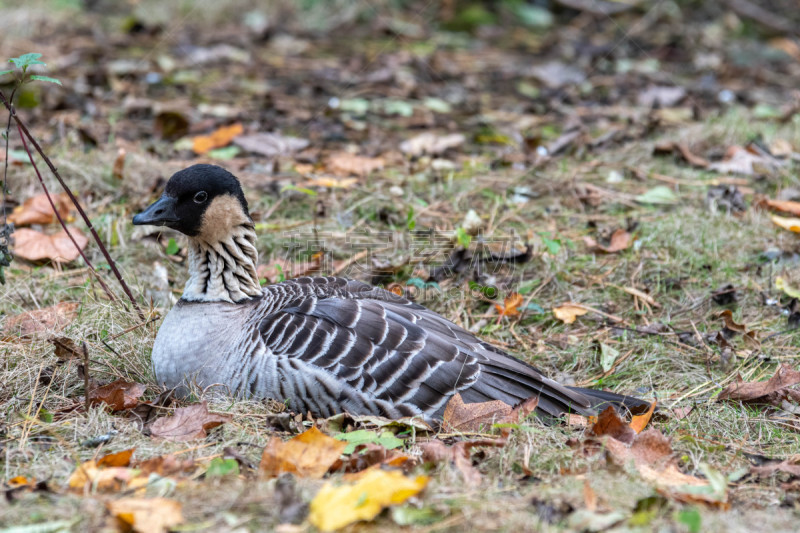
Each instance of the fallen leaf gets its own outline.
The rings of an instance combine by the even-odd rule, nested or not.
[[[25,226],[35,224],[44,225],[52,223],[57,220],[55,214],[46,194],[39,194],[28,199],[22,205],[15,207],[12,213],[8,215],[8,221],[18,226]],[[61,194],[51,195],[53,201],[59,214],[65,221],[69,214],[71,205],[69,197],[66,193],[59,193]]]
[[[584,237],[584,242],[591,251],[599,251],[607,253],[615,253],[626,249],[630,247],[633,241],[633,237],[630,233],[623,229],[619,228],[612,233],[608,246],[602,245],[589,236]]]
[[[195,153],[200,155],[205,154],[213,149],[220,148],[227,146],[232,142],[234,138],[242,134],[244,130],[241,123],[236,123],[231,125],[219,128],[210,134],[205,136],[197,136],[192,139],[193,144],[192,148]]]
[[[57,263],[66,263],[76,260],[81,254],[67,234],[63,229],[55,234],[50,235],[27,228],[22,228],[15,231],[13,252],[16,257],[33,262],[45,260],[50,260]],[[73,227],[69,227],[70,232],[81,250],[85,249],[89,240],[77,229]]]
[[[146,385],[134,382],[130,382],[120,379],[108,384],[94,389],[89,392],[89,399],[92,405],[103,403],[107,404],[113,412],[115,412],[136,407],[139,403],[138,399],[143,395],[146,390]]]
[[[766,198],[761,198],[754,204],[758,206],[792,215],[795,217],[800,217],[800,202],[796,201],[780,200],[773,200]]]
[[[440,136],[430,132],[425,132],[402,142],[399,146],[400,151],[412,157],[417,157],[424,154],[437,155],[441,154],[448,150],[459,146],[464,143],[466,139],[464,135],[460,134],[452,134]]]
[[[668,187],[663,185],[659,185],[633,198],[639,203],[651,205],[669,205],[678,203],[678,198],[674,192]]]
[[[615,362],[619,356],[619,351],[612,347],[604,343],[600,343],[600,360],[601,366],[604,372],[609,373],[613,368]]]
[[[119,452],[107,454],[97,460],[96,465],[99,467],[126,467],[130,465],[131,459],[136,448],[131,448]]]
[[[54,345],[54,352],[57,358],[62,362],[74,359],[83,359],[83,354],[82,349],[78,347],[76,343],[71,338],[61,336],[63,337],[54,337],[48,340],[50,343]]]
[[[315,177],[308,182],[308,186],[313,187],[322,187],[332,189],[349,189],[358,183],[358,178],[342,178],[320,177]]]
[[[339,458],[343,451],[347,447],[347,443],[327,436],[314,426],[303,433],[285,442],[278,437],[273,437],[263,451],[259,471],[267,477],[275,477],[284,473],[292,473],[302,477],[321,478]]]
[[[796,464],[787,460],[782,461],[775,461],[765,465],[757,466],[753,466],[749,469],[751,474],[761,477],[768,477],[776,473],[786,473],[796,477],[800,477],[800,464]]]
[[[552,309],[554,316],[566,324],[574,323],[577,317],[585,315],[589,312],[587,308],[568,303]]]
[[[141,533],[163,533],[184,522],[181,504],[177,501],[165,498],[143,498],[129,497],[109,502],[106,505],[110,513],[128,529]]]
[[[796,233],[800,233],[800,218],[782,217],[777,215],[770,215],[770,219],[777,225],[782,228]]]
[[[672,107],[680,103],[686,97],[687,93],[686,89],[682,87],[666,86],[656,86],[650,87],[639,93],[637,97],[637,105],[650,108],[656,107],[657,108]]]
[[[722,173],[734,173],[746,175],[769,174],[771,171],[780,166],[780,161],[766,155],[758,154],[744,147],[735,145],[728,148],[722,161],[713,163],[708,166],[709,169]]]
[[[411,457],[395,449],[388,449],[380,444],[369,442],[357,444],[350,455],[344,459],[340,458],[329,468],[329,472],[343,472],[348,473],[359,472],[376,465],[380,465],[407,469],[407,467],[416,463]]]
[[[689,147],[689,146],[683,143],[671,142],[666,142],[655,145],[654,153],[677,153],[690,164],[696,167],[705,168],[709,166],[710,162],[706,159],[693,153]]]
[[[152,473],[162,477],[170,476],[195,469],[198,465],[194,460],[179,458],[172,454],[168,454],[139,461],[133,466],[140,471],[142,476],[148,476]]]
[[[49,333],[62,330],[70,323],[74,320],[77,315],[79,304],[71,302],[62,302],[53,306],[26,312],[8,318],[5,323],[4,330],[6,333],[24,336],[28,336],[40,333]]]
[[[523,302],[523,295],[513,292],[505,297],[502,305],[498,304],[494,304],[495,308],[500,316],[519,316],[520,312],[518,308]]]
[[[792,285],[781,276],[776,276],[774,284],[776,289],[783,292],[789,296],[793,298],[800,299],[800,289]]]
[[[452,463],[461,473],[466,483],[475,486],[479,485],[482,479],[480,472],[472,465],[471,456],[472,448],[479,446],[503,447],[506,443],[506,439],[478,439],[480,440],[460,441],[450,446],[439,440],[433,440],[417,443],[422,452],[422,461],[430,463]]]
[[[613,406],[609,406],[599,414],[595,423],[587,430],[587,435],[594,437],[609,436],[618,441],[625,444],[632,444],[636,435],[636,430],[620,418]]]
[[[91,460],[79,465],[71,475],[68,482],[69,488],[77,492],[83,492],[87,490],[107,492],[119,492],[120,490],[147,485],[147,479],[139,476],[139,472],[132,468],[120,466],[100,466],[97,461]]]
[[[241,135],[237,136],[233,139],[233,143],[246,151],[264,156],[268,158],[273,158],[281,156],[287,156],[304,149],[311,143],[306,139],[282,135],[277,133],[258,133],[250,135]]]
[[[512,407],[504,402],[497,400],[486,402],[465,404],[460,394],[456,393],[448,402],[443,413],[442,426],[446,431],[451,432],[474,433],[487,431],[491,428],[492,424],[500,421],[507,417],[512,411]]]
[[[651,419],[656,407],[657,402],[654,400],[651,404],[650,408],[644,414],[638,415],[634,415],[629,425],[637,434],[642,432],[647,425]]]
[[[787,388],[800,383],[800,372],[794,370],[789,366],[785,364],[781,364],[774,376],[767,381],[749,382],[743,382],[739,376],[737,381],[723,389],[717,397],[720,400],[727,400],[750,401],[762,400],[768,403],[773,403],[776,399],[773,394],[781,392],[797,392],[795,391],[783,391]]]
[[[352,175],[361,176],[366,176],[375,171],[380,170],[384,167],[385,163],[384,159],[379,157],[375,158],[355,155],[347,152],[337,152],[329,156],[326,163],[328,170],[332,173],[341,176],[348,176]]]
[[[334,531],[356,522],[374,519],[384,508],[402,503],[423,490],[430,479],[426,476],[407,477],[398,471],[387,471],[372,467],[357,476],[355,483],[348,483],[336,486],[329,482],[321,488],[310,504],[309,522],[322,531]]]
[[[151,437],[172,441],[185,441],[203,438],[207,437],[207,431],[231,420],[231,416],[208,412],[207,402],[204,402],[175,410],[172,416],[157,419],[150,428]]]

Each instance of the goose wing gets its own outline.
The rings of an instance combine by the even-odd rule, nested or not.
[[[447,401],[458,391],[467,402],[501,400],[512,405],[535,394],[540,396],[539,410],[555,416],[568,412],[592,412],[593,401],[589,397],[545,377],[540,371],[483,341],[434,312],[390,292],[359,282],[337,278],[299,278],[268,287],[259,313],[258,330],[265,350],[293,369],[283,381],[299,381],[303,383],[284,383],[286,388],[297,386],[289,396],[299,396],[303,408],[325,413],[344,409],[354,413],[378,413],[391,416],[421,414],[432,417],[440,416]],[[298,374],[315,374],[313,379]]]

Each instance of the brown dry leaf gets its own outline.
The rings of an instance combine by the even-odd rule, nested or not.
[[[734,332],[742,334],[747,334],[747,327],[743,324],[739,324],[734,321],[732,311],[730,310],[724,310],[717,315],[724,320],[725,328],[726,328]]]
[[[263,451],[259,469],[262,474],[268,477],[276,477],[283,473],[293,473],[302,477],[321,478],[339,458],[348,443],[327,436],[314,426],[303,433],[285,442],[278,437],[273,437]]]
[[[622,443],[629,445],[634,441],[636,434],[636,430],[620,418],[613,406],[609,406],[599,414],[596,421],[586,434],[593,437],[609,436]]]
[[[356,155],[345,152],[337,152],[328,157],[326,166],[331,173],[341,176],[349,176],[354,175],[363,177],[383,168],[385,164],[384,158],[378,157],[374,158]]]
[[[165,498],[143,498],[130,497],[108,502],[106,506],[109,511],[121,524],[126,529],[141,533],[164,533],[183,522],[182,507],[179,502]]]
[[[92,405],[103,403],[107,404],[113,412],[134,408],[139,404],[139,398],[143,395],[146,390],[146,385],[134,382],[130,382],[120,379],[108,384],[94,389],[89,392],[89,399]]]
[[[340,458],[336,460],[329,470],[329,472],[341,472],[350,473],[359,472],[376,465],[380,465],[398,468],[402,468],[406,470],[416,462],[411,457],[397,450],[389,450],[383,446],[375,443],[366,443],[358,445],[350,455],[344,460]]]
[[[442,427],[447,431],[452,432],[475,433],[489,431],[493,423],[497,423],[509,416],[512,411],[512,407],[504,402],[497,400],[486,402],[464,404],[461,394],[457,393],[448,401],[443,414]]]
[[[589,311],[584,307],[569,303],[567,303],[552,309],[554,316],[566,324],[571,324],[580,316],[586,315]]]
[[[523,295],[513,292],[505,297],[502,305],[498,304],[494,304],[495,308],[500,316],[519,316],[521,312],[517,309],[523,302]]]
[[[107,454],[97,460],[95,464],[99,467],[126,467],[130,465],[131,459],[136,448],[131,448],[119,452]]]
[[[644,414],[638,415],[634,415],[629,425],[636,433],[641,433],[647,425],[652,417],[657,403],[655,399],[651,404],[650,408]]]
[[[763,477],[767,477],[780,472],[789,474],[795,477],[800,477],[800,464],[793,463],[789,460],[785,460],[780,462],[776,461],[765,465],[757,466],[752,466],[750,469],[750,473],[756,476]]]
[[[62,302],[53,306],[26,312],[11,317],[6,320],[4,329],[5,333],[27,336],[39,333],[45,333],[59,331],[63,330],[66,326],[74,320],[77,315],[79,304],[71,302]]]
[[[774,200],[767,198],[760,198],[755,204],[757,206],[789,214],[795,217],[800,217],[800,202],[796,201],[788,201]]]
[[[121,147],[118,150],[117,156],[113,165],[112,170],[112,175],[115,179],[120,180],[124,179],[124,169],[127,152],[126,152],[125,148]]]
[[[471,456],[471,448],[478,446],[484,446],[501,447],[506,444],[506,439],[482,439],[470,441],[460,441],[451,446],[448,446],[440,440],[433,440],[425,442],[419,442],[418,445],[422,452],[422,458],[423,462],[439,463],[446,462],[452,462],[461,473],[467,483],[471,485],[479,485],[481,481],[482,477],[479,471],[472,465]]]
[[[205,136],[197,136],[193,138],[193,151],[197,154],[201,155],[206,153],[213,149],[225,147],[231,143],[234,138],[242,134],[244,130],[241,123],[236,123],[228,126],[224,126]]]
[[[28,228],[22,228],[14,232],[14,243],[13,252],[16,257],[32,262],[50,260],[57,263],[67,263],[75,260],[81,255],[64,229],[52,235],[48,235]],[[89,240],[77,229],[73,227],[68,228],[81,250],[85,249]]]
[[[71,338],[61,336],[49,339],[49,341],[54,347],[54,352],[59,361],[67,361],[73,359],[83,359],[83,354],[82,349],[78,347],[76,343]]]
[[[633,236],[626,230],[619,228],[612,233],[609,244],[608,246],[602,245],[589,236],[584,237],[584,242],[591,251],[598,251],[606,253],[616,253],[630,247],[633,242]]]
[[[713,163],[708,166],[709,170],[714,170],[721,173],[733,173],[747,175],[764,174],[768,174],[780,165],[780,161],[762,154],[755,153],[746,147],[734,145],[728,148],[722,161]]]
[[[676,152],[686,160],[690,164],[696,167],[705,168],[709,166],[710,162],[704,158],[693,153],[689,147],[685,143],[671,142],[666,142],[664,143],[657,144],[654,151],[657,153],[671,153]]]
[[[789,217],[783,217],[775,215],[770,215],[770,219],[777,225],[782,228],[796,233],[800,233],[800,217],[793,218]]]
[[[78,492],[82,492],[87,489],[100,491],[117,492],[121,490],[147,485],[147,477],[139,477],[139,472],[132,468],[117,466],[100,467],[94,459],[80,464],[70,477],[68,484],[69,488]]]
[[[238,146],[244,150],[270,158],[290,155],[309,146],[310,142],[306,139],[282,135],[277,133],[272,133],[262,132],[244,136],[238,136],[233,140],[234,144]]]
[[[793,370],[789,365],[781,364],[774,376],[767,381],[749,382],[743,382],[739,376],[736,382],[725,388],[717,397],[720,400],[761,401],[768,403],[772,403],[777,400],[779,405],[780,399],[776,393],[791,392],[796,391],[785,391],[787,388],[800,383],[800,372]]]
[[[151,437],[171,441],[185,441],[203,438],[207,437],[207,431],[231,420],[232,416],[208,412],[207,402],[204,402],[176,409],[171,417],[163,417],[156,420],[150,428]]]
[[[142,476],[148,477],[152,472],[162,477],[171,476],[180,473],[195,469],[198,465],[193,459],[183,459],[170,454],[154,457],[144,460],[138,462],[134,465],[136,469],[140,471]]]
[[[46,225],[54,222],[57,220],[49,200],[46,194],[39,194],[28,199],[22,205],[15,207],[12,213],[8,215],[8,221],[18,226],[25,226],[35,224]],[[69,197],[66,193],[56,194],[51,196],[60,216],[65,220],[69,215],[71,204]]]

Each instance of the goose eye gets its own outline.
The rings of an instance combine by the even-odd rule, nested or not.
[[[194,195],[194,202],[200,204],[206,201],[208,196],[206,192],[204,191],[200,191]]]

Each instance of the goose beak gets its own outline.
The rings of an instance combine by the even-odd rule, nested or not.
[[[142,212],[134,216],[132,221],[134,225],[148,225],[165,226],[180,220],[175,211],[177,199],[169,196],[164,195],[148,207]]]

